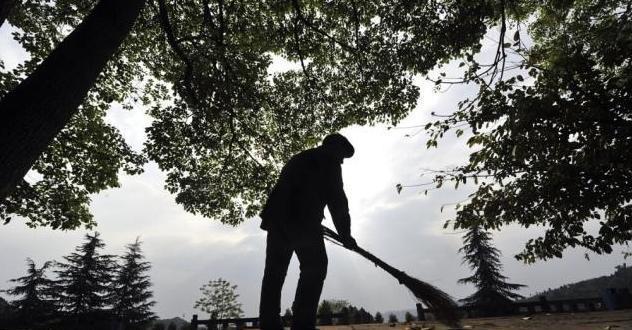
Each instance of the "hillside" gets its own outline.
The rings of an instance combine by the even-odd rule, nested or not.
[[[539,296],[546,296],[548,300],[557,300],[566,299],[585,298],[600,297],[604,289],[609,288],[628,288],[632,293],[632,267],[623,264],[623,265],[617,267],[613,274],[585,280],[578,282],[564,285],[555,289],[550,289],[544,292],[537,293],[524,300],[527,301],[532,301],[537,300]]]

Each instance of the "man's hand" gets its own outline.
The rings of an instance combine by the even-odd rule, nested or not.
[[[341,237],[342,239],[343,246],[346,248],[354,250],[355,249],[358,247],[355,239],[351,236],[347,236],[345,237]]]

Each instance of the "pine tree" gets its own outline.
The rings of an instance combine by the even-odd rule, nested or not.
[[[150,291],[151,283],[147,274],[151,267],[150,263],[145,260],[140,247],[141,243],[138,238],[134,243],[127,245],[127,251],[121,258],[121,264],[115,272],[113,287],[113,304],[112,311],[117,318],[122,321],[126,329],[144,329],[156,318],[151,308],[156,302],[151,300],[154,292]]]
[[[391,313],[390,315],[389,313],[389,323],[399,323],[398,319],[396,315]]]
[[[2,291],[13,296],[22,296],[11,302],[12,307],[15,312],[15,322],[22,325],[29,325],[51,319],[56,313],[57,307],[54,300],[51,296],[54,282],[46,277],[46,270],[53,264],[49,261],[44,263],[41,268],[37,268],[33,260],[27,257],[27,275],[9,281],[18,284],[11,289]]]
[[[414,321],[415,319],[415,318],[412,313],[411,313],[408,311],[406,311],[405,316],[405,321],[406,323],[410,323]]]
[[[107,317],[112,296],[111,289],[112,277],[115,265],[112,255],[102,255],[99,250],[103,249],[105,244],[99,237],[99,233],[95,231],[94,235],[86,234],[84,243],[77,247],[74,253],[64,257],[66,263],[57,263],[58,269],[56,271],[58,278],[56,286],[59,296],[58,298],[63,311],[69,314],[71,318],[79,322],[83,320],[94,322]]]
[[[323,300],[318,307],[317,313],[320,317],[319,322],[320,325],[329,325],[333,324],[332,316],[331,316],[333,312],[332,307],[329,301],[327,300]]]
[[[375,323],[379,323],[380,324],[384,322],[384,319],[381,313],[378,311],[375,316]]]
[[[474,271],[473,275],[457,280],[461,284],[474,284],[478,290],[469,297],[460,300],[469,306],[476,306],[476,309],[484,316],[489,316],[501,314],[508,309],[513,300],[523,297],[513,291],[525,286],[521,284],[506,283],[507,277],[501,274],[502,266],[499,258],[501,254],[499,250],[492,245],[491,239],[491,235],[479,226],[473,226],[463,237],[464,246],[459,249],[459,252],[464,254],[463,262],[468,264],[470,269]]]
[[[361,324],[366,324],[373,323],[374,320],[372,315],[363,308],[361,307],[359,311],[358,312],[360,316],[361,322]]]

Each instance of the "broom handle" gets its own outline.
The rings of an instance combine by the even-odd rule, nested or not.
[[[360,247],[356,245],[355,249],[347,248],[361,255],[367,259],[371,261],[377,266],[381,268],[396,278],[401,284],[403,280],[401,280],[405,273],[395,268],[388,264],[369,252]],[[342,238],[335,232],[322,224],[323,231],[325,235],[341,243],[343,242]]]

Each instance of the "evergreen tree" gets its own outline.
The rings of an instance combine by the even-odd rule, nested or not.
[[[350,306],[349,309],[349,319],[351,320],[351,324],[358,324],[362,323],[361,315],[358,309],[354,306]]]
[[[363,308],[360,308],[359,312],[361,324],[366,324],[373,323],[373,316]]]
[[[177,328],[176,324],[172,321],[173,322],[170,322],[167,328],[167,330],[177,330]]]
[[[141,243],[137,238],[134,243],[127,245],[127,252],[121,258],[122,263],[115,273],[113,288],[113,312],[125,325],[127,329],[145,329],[148,324],[156,318],[150,308],[156,303],[150,299],[154,296],[151,290],[150,292],[151,283],[147,274],[151,266],[149,262],[145,261],[140,247]]]
[[[389,313],[389,323],[397,323],[399,322],[397,316],[395,314],[391,313],[390,315]]]
[[[41,268],[37,268],[33,260],[27,257],[27,275],[9,281],[18,284],[11,289],[2,291],[13,296],[20,296],[19,298],[11,302],[14,312],[14,321],[22,325],[29,325],[47,320],[53,317],[56,312],[57,306],[51,296],[54,282],[46,277],[45,271],[51,266],[51,262],[45,262]]]
[[[476,306],[480,313],[485,316],[489,316],[501,313],[511,304],[514,299],[523,297],[513,291],[525,286],[521,284],[506,283],[507,277],[501,274],[502,266],[499,259],[501,252],[492,245],[490,234],[484,230],[479,226],[474,226],[464,235],[463,239],[464,245],[458,251],[464,254],[463,262],[468,264],[470,269],[474,271],[473,275],[457,280],[461,284],[474,284],[478,290],[475,293],[461,301],[470,306]]]
[[[341,315],[338,319],[337,325],[338,324],[342,325],[346,325],[350,324],[349,311],[349,307],[345,306],[341,308],[339,312]]]
[[[333,324],[333,321],[331,316],[333,312],[331,304],[328,300],[323,300],[318,307],[317,313],[319,317],[320,316],[319,320],[319,324],[322,325],[329,325]]]
[[[380,324],[384,322],[384,319],[381,313],[378,311],[375,316],[375,323],[380,323]]]
[[[410,323],[414,321],[415,319],[413,315],[408,311],[405,314],[405,322]]]
[[[67,313],[75,320],[80,322],[82,320],[95,322],[108,316],[107,309],[110,305],[112,296],[110,291],[115,264],[111,255],[104,255],[99,252],[106,245],[99,237],[99,233],[95,231],[94,235],[86,234],[84,243],[76,247],[76,252],[64,257],[66,262],[58,263],[56,290],[57,290],[59,302],[63,311]]]

